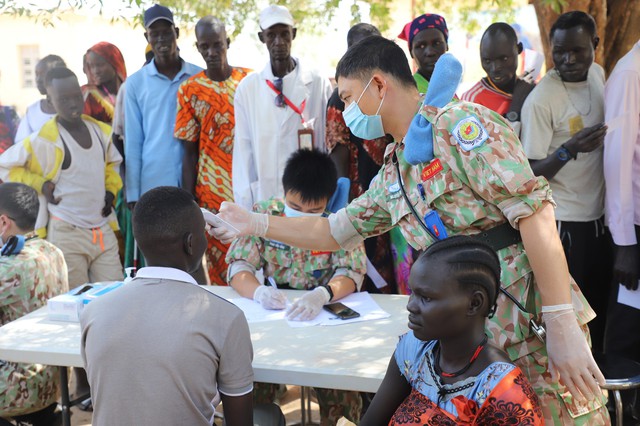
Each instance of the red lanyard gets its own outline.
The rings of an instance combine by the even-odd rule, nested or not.
[[[294,104],[280,91],[276,88],[272,81],[266,80],[267,85],[278,95],[282,95],[285,103],[295,112],[300,115],[301,120],[304,124],[305,121],[303,116],[303,112],[305,108],[306,104],[306,98],[300,105],[300,107],[298,107]]]

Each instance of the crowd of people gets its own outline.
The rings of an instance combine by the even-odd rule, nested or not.
[[[488,424],[507,417],[514,424],[610,424],[606,399],[599,386],[605,381],[590,351],[611,353],[640,362],[637,310],[618,301],[619,286],[636,291],[640,277],[640,41],[619,63],[608,78],[593,57],[599,42],[594,18],[582,11],[565,12],[552,26],[549,36],[554,67],[540,78],[518,67],[524,48],[512,25],[493,22],[482,34],[479,54],[486,76],[464,93],[456,93],[463,69],[448,47],[449,29],[443,16],[426,13],[407,23],[397,37],[407,43],[415,73],[401,48],[368,23],[355,24],[347,33],[348,49],[336,68],[336,85],[291,54],[298,28],[286,7],[271,5],[260,11],[258,37],[270,55],[261,72],[229,65],[226,52],[232,45],[221,19],[206,15],[195,24],[196,46],[207,68],[183,61],[178,46],[179,32],[170,9],[156,4],[144,12],[144,35],[149,45],[141,68],[129,76],[120,49],[105,41],[88,48],[83,60],[87,83],[83,85],[58,54],[45,56],[36,66],[37,87],[44,98],[35,101],[20,120],[10,107],[0,109],[0,325],[42,306],[48,298],[85,283],[122,280],[124,268],[138,269],[131,284],[90,304],[82,315],[82,352],[86,370],[76,369],[76,395],[91,391],[94,424],[211,424],[216,404],[222,400],[227,425],[279,424],[283,416],[274,404],[282,390],[277,384],[253,383],[251,340],[242,311],[192,284],[228,285],[268,309],[285,310],[289,320],[313,320],[325,305],[358,291],[408,294],[409,332],[401,338],[376,396],[349,391],[315,388],[323,425],[333,425],[342,417],[361,425],[447,424]],[[2,362],[0,366],[0,417],[25,419],[36,425],[55,424],[59,380],[50,367]],[[228,225],[205,221],[199,207],[219,215]],[[143,304],[145,321],[134,328],[125,320],[139,316]],[[300,297],[290,304],[281,289],[298,290]],[[634,396],[626,401],[629,415],[637,415]],[[144,383],[130,380],[133,374],[144,375]]]

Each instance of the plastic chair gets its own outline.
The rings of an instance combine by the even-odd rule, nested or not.
[[[616,426],[623,426],[623,404],[620,392],[622,390],[630,390],[640,388],[640,363],[628,359],[623,357],[611,354],[594,353],[594,357],[598,365],[606,379],[606,383],[600,388],[612,391],[614,399],[616,416]]]

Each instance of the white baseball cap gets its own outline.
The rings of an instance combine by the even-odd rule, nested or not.
[[[286,7],[278,5],[271,5],[263,9],[260,13],[259,20],[259,24],[262,29],[267,29],[274,25],[278,24],[282,24],[287,25],[293,27],[294,23],[292,15]]]

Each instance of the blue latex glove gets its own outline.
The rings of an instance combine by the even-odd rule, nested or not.
[[[445,53],[438,59],[433,72],[423,104],[440,108],[446,106],[454,96],[462,75],[462,66],[458,60],[450,53]],[[433,149],[433,136],[432,125],[421,114],[417,114],[414,118],[405,137],[404,142],[405,146],[404,155],[407,162],[413,165],[429,162],[434,158]]]

